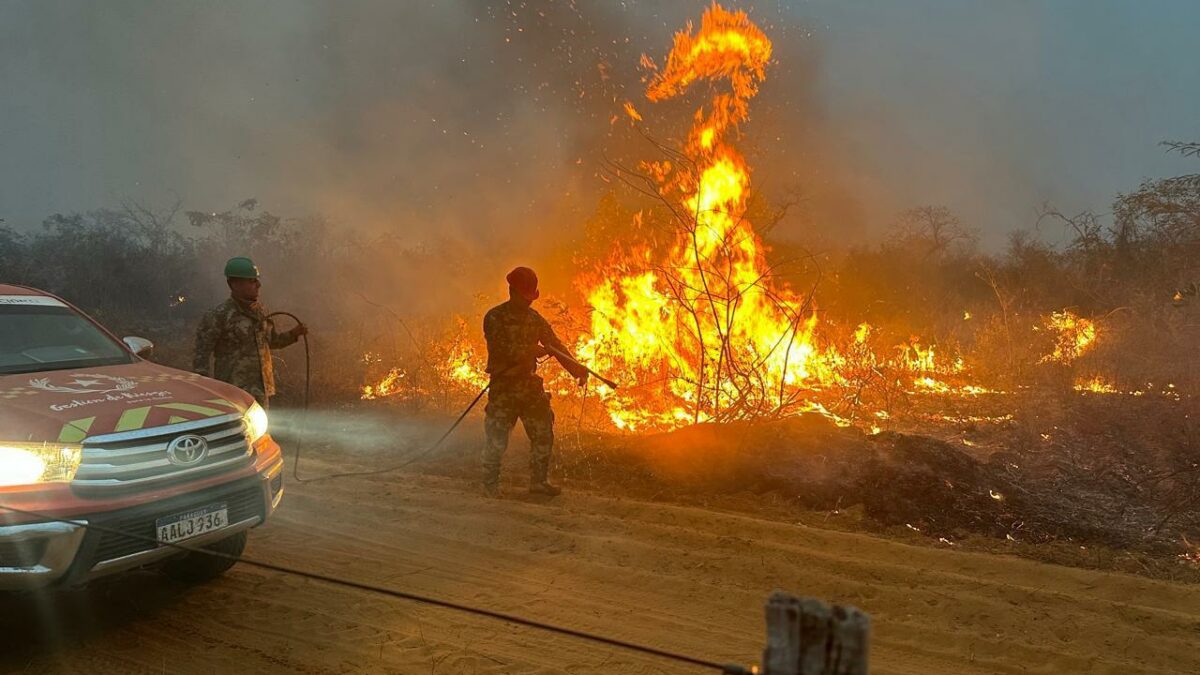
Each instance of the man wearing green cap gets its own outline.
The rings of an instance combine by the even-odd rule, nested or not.
[[[294,343],[308,331],[302,323],[287,332],[277,332],[265,309],[258,300],[261,286],[258,269],[248,257],[233,257],[226,263],[225,274],[232,296],[205,314],[197,330],[193,371],[230,383],[248,392],[265,408],[275,389],[271,349],[281,349]]]

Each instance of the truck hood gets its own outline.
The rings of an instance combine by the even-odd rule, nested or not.
[[[0,441],[20,441],[77,443],[90,436],[154,427],[234,413],[242,413],[254,402],[251,396],[236,387],[195,374],[142,361],[134,364],[0,376]]]

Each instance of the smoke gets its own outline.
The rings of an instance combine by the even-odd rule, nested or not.
[[[0,214],[11,227],[32,228],[50,213],[92,209],[129,196],[154,202],[181,197],[187,209],[223,209],[251,196],[278,214],[323,214],[339,228],[397,237],[415,247],[441,248],[471,262],[460,286],[494,291],[505,268],[558,255],[610,186],[597,176],[605,156],[636,159],[649,153],[615,116],[626,99],[645,106],[637,58],[666,54],[672,33],[698,18],[705,4],[682,0],[591,2],[572,0],[396,2],[392,0],[325,2],[211,0],[195,3],[112,0],[103,3],[15,0],[0,7]],[[1017,3],[1010,7],[948,12],[932,1],[914,7],[892,3],[742,2],[775,42],[776,62],[743,130],[756,186],[771,200],[797,202],[776,235],[806,242],[861,237],[902,207],[942,202],[993,234],[1031,224],[1021,216],[1046,198],[1065,198],[1067,210],[1094,205],[1148,173],[1171,174],[1178,159],[1160,158],[1153,142],[1196,132],[1179,121],[1193,106],[1176,96],[1138,118],[1123,96],[1115,120],[1096,122],[1105,105],[1080,103],[1117,91],[1139,71],[1130,64],[1092,82],[1079,79],[1094,47],[1085,42],[1090,24],[1143,44],[1189,23],[1184,16],[1105,18]],[[1117,125],[1137,129],[1119,148],[1142,148],[1160,164],[1101,159],[1105,145],[1091,141]],[[653,131],[671,140],[670,123],[687,124],[689,102],[643,110]],[[1188,58],[1170,67],[1166,45],[1152,54],[1165,63],[1161,81],[1187,81]],[[1154,92],[1139,84],[1137,105],[1152,105]],[[1066,171],[1082,148],[1085,170]],[[1055,27],[1079,22],[1064,38]]]
[[[95,208],[128,196],[160,201],[177,193],[188,208],[221,209],[252,196],[276,212],[324,213],[345,226],[400,233],[417,244],[449,239],[459,246],[503,256],[536,255],[549,249],[607,186],[595,178],[603,154],[627,151],[614,145],[612,117],[625,99],[641,100],[637,60],[641,53],[664,54],[672,32],[699,15],[695,3],[455,2],[419,3],[367,0],[351,3],[241,2],[168,3],[118,0],[104,3],[6,3],[0,29],[5,157],[20,159],[20,170],[6,170],[0,193],[11,223],[33,226],[50,213]]]

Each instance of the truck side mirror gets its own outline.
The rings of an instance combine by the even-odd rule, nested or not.
[[[154,347],[153,343],[149,340],[145,338],[133,336],[127,336],[122,339],[128,348],[136,355],[143,358],[148,357]]]

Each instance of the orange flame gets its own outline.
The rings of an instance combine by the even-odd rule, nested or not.
[[[1078,380],[1073,387],[1075,391],[1106,394],[1119,393],[1118,388],[1099,374],[1089,379]]]
[[[609,256],[575,279],[589,310],[584,333],[568,335],[581,362],[622,382],[619,390],[598,385],[605,412],[614,426],[627,430],[667,429],[694,423],[804,413],[822,414],[842,426],[866,419],[875,433],[891,415],[885,409],[871,413],[861,395],[870,383],[882,383],[889,401],[897,388],[914,395],[971,397],[1007,393],[962,382],[966,366],[951,346],[924,344],[916,336],[880,357],[873,347],[884,339],[866,322],[842,335],[819,323],[812,298],[789,287],[768,260],[769,251],[747,216],[752,171],[735,145],[771,59],[772,43],[744,12],[730,12],[713,3],[704,13],[699,30],[690,24],[678,35],[661,71],[648,55],[641,65],[652,72],[645,94],[651,104],[678,97],[703,85],[712,93],[695,113],[681,152],[663,151],[670,158],[644,162],[639,166],[661,208],[637,212],[632,224],[638,233],[666,224],[674,227],[667,237],[623,238]],[[450,392],[461,394],[486,386],[481,343],[459,318],[458,327],[427,347],[418,347],[420,362],[401,361],[378,381],[363,388],[363,399],[394,396],[399,400]],[[1044,319],[1055,340],[1054,352],[1042,360],[1069,363],[1092,347],[1098,333],[1094,323],[1064,310]],[[550,374],[549,390],[570,397],[569,377]],[[631,101],[618,104],[633,123],[644,123],[643,114]],[[1005,421],[1008,417],[943,418],[955,422]],[[369,369],[383,359],[370,353],[363,358]],[[1101,391],[1100,384],[1083,384],[1090,391]],[[972,321],[972,312],[963,310],[963,321]],[[585,419],[582,399],[579,405],[581,425]]]
[[[388,397],[396,394],[400,392],[402,388],[402,380],[406,377],[406,373],[399,368],[392,368],[383,377],[380,381],[374,384],[367,384],[362,387],[361,400],[373,400]]]
[[[805,385],[830,379],[826,355],[815,345],[816,318],[806,300],[775,279],[765,258],[766,248],[746,216],[750,176],[748,164],[731,142],[739,123],[749,118],[749,101],[757,92],[771,55],[772,43],[744,12],[730,12],[715,4],[705,11],[698,33],[691,24],[678,34],[664,69],[653,77],[645,94],[652,103],[678,96],[699,82],[730,84],[697,112],[684,149],[685,161],[644,163],[674,217],[677,233],[668,251],[637,249],[598,270],[581,284],[591,309],[591,333],[576,344],[579,355],[600,371],[623,372],[648,385],[639,390],[601,391],[611,418],[619,428],[667,427],[711,419],[747,416],[754,412],[807,404],[795,396]]]
[[[1080,317],[1068,310],[1058,311],[1043,319],[1043,326],[1054,333],[1055,342],[1053,352],[1043,357],[1041,363],[1053,362],[1068,365],[1091,349],[1097,337],[1097,327],[1093,321]]]
[[[484,360],[478,353],[474,344],[467,338],[468,330],[465,321],[460,317],[455,317],[454,337],[426,348],[428,352],[419,355],[419,360],[411,371],[399,366],[390,368],[378,381],[363,385],[360,397],[363,401],[393,397],[407,399],[427,396],[434,391],[443,391],[448,388],[465,392],[480,389],[487,385],[489,378],[484,369]],[[368,366],[383,360],[378,354],[367,352],[361,357]],[[438,387],[431,391],[429,386],[420,387],[413,380],[437,383]]]

